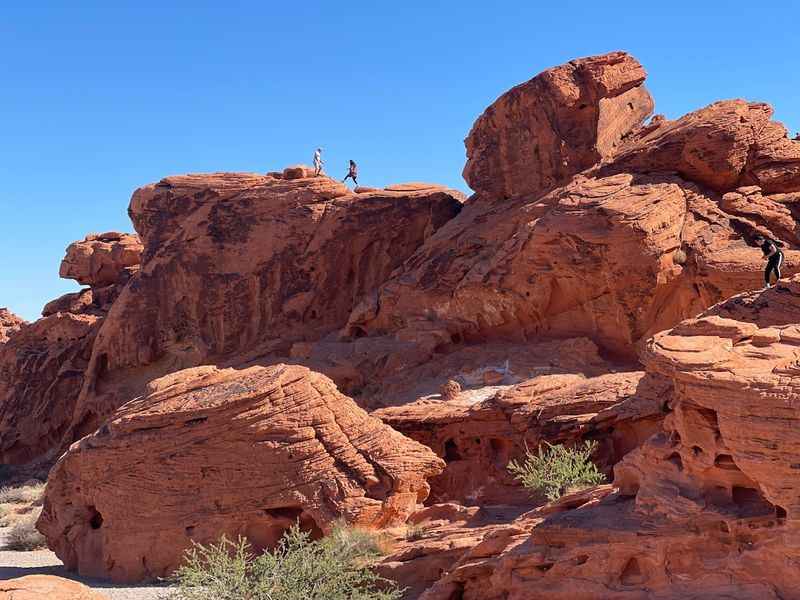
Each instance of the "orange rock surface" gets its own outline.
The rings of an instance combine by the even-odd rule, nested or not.
[[[99,592],[94,591],[82,584],[64,578],[47,575],[31,575],[18,578],[0,581],[0,600],[108,600],[107,596]]]
[[[60,268],[61,278],[74,279],[83,285],[104,286],[125,281],[130,274],[139,268],[142,246],[137,235],[108,232],[100,235],[89,235],[83,241],[75,242],[68,247]]]
[[[178,372],[149,383],[150,394],[127,403],[96,432],[73,445],[51,471],[39,527],[58,556],[71,568],[86,576],[107,577],[117,581],[135,581],[165,576],[178,566],[191,542],[210,543],[225,533],[231,540],[243,536],[258,548],[272,548],[285,530],[297,520],[315,536],[328,531],[337,519],[377,528],[402,523],[429,494],[426,479],[440,472],[444,464],[428,448],[397,433],[341,395],[329,379],[298,366],[278,365],[221,370],[205,366]]]
[[[0,308],[0,344],[7,342],[10,336],[13,332],[17,331],[24,325],[25,321],[10,311],[6,308]]]

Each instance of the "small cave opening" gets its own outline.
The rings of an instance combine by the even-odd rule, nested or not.
[[[783,507],[775,505],[775,515],[778,520],[783,520],[787,518],[787,512]]]
[[[461,460],[462,458],[457,445],[455,441],[451,438],[445,441],[444,448],[444,459],[446,463]]]
[[[776,507],[765,498],[759,489],[742,486],[732,486],[731,495],[732,502],[736,505],[738,514],[742,517],[764,516],[776,513]]]
[[[103,518],[101,514],[93,505],[88,508],[89,515],[89,519],[88,519],[91,529],[95,530],[100,529],[103,524]]]
[[[489,442],[489,446],[491,454],[490,459],[496,467],[504,470],[510,459],[510,441],[499,438],[490,438]]]
[[[681,455],[677,452],[673,452],[668,458],[667,460],[674,465],[675,465],[679,472],[683,472],[683,464]]]
[[[621,584],[626,586],[642,584],[645,580],[645,578],[638,561],[634,556],[628,560],[620,576],[620,580]]]
[[[692,450],[694,457],[698,457],[702,455],[703,454],[703,450],[700,446],[694,445],[693,447],[692,445]]]
[[[361,327],[355,325],[352,329],[352,337],[358,339],[358,338],[362,338],[367,336],[367,334],[366,330]]]

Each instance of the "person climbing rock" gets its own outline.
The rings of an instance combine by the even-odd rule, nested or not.
[[[341,182],[345,182],[348,178],[352,178],[355,185],[358,185],[357,180],[357,165],[353,160],[349,160],[349,172]]]
[[[317,148],[314,154],[313,158],[313,162],[315,170],[315,176],[319,176],[322,171],[322,166],[324,162],[321,157],[322,148]]]
[[[760,246],[765,258],[767,258],[767,263],[764,274],[765,282],[765,288],[771,287],[771,275],[774,271],[776,278],[776,283],[780,279],[781,275],[780,269],[784,260],[784,256],[780,248],[784,245],[779,241],[761,236],[757,236],[754,241]]]

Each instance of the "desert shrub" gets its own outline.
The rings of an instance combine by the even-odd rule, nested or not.
[[[425,528],[420,525],[416,525],[410,524],[406,526],[405,539],[408,541],[415,541],[419,540],[423,538],[425,534]]]
[[[331,544],[351,555],[367,558],[376,558],[388,553],[389,542],[386,537],[372,530],[350,526],[344,520],[335,524],[327,540]]]
[[[36,529],[35,525],[41,511],[41,509],[37,509],[31,513],[20,517],[16,519],[11,527],[6,539],[5,548],[9,550],[24,551],[34,550],[46,547],[46,541],[43,535]]]
[[[605,482],[605,478],[590,459],[597,446],[596,442],[586,441],[582,447],[570,448],[563,445],[553,445],[547,442],[539,446],[538,453],[534,453],[526,448],[526,455],[522,461],[510,461],[507,468],[524,487],[534,493],[543,493],[551,501],[558,500],[568,488],[594,485]]]
[[[38,506],[42,504],[45,487],[44,483],[36,481],[31,481],[22,486],[14,487],[6,487],[0,488],[0,504],[28,504]]]
[[[673,259],[674,263],[681,265],[685,264],[687,260],[687,256],[686,252],[682,249],[677,249],[673,255]]]
[[[375,555],[371,546],[359,532],[353,536],[343,530],[315,542],[296,525],[286,533],[275,550],[256,556],[246,541],[240,538],[236,543],[223,538],[218,544],[196,545],[187,553],[184,565],[177,570],[174,578],[177,588],[173,597],[182,600],[398,600],[403,594],[394,583],[379,576],[371,568]]]

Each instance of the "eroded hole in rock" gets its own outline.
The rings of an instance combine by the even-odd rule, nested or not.
[[[99,529],[103,523],[103,518],[101,514],[97,510],[94,506],[89,506],[89,523],[91,528],[95,530]]]
[[[264,513],[277,519],[286,519],[294,522],[298,520],[303,513],[303,509],[299,507],[283,507],[279,508],[265,509]]]
[[[735,463],[732,456],[727,454],[721,454],[716,457],[714,463],[716,467],[724,470],[733,470],[738,471],[739,469]]]
[[[775,515],[777,519],[786,519],[787,515],[787,512],[783,507],[775,505]]]
[[[669,456],[667,460],[677,467],[678,471],[682,471],[683,469],[682,458],[678,452],[674,452]]]
[[[300,507],[278,507],[278,508],[263,509],[264,517],[252,521],[244,528],[244,536],[253,547],[256,552],[261,552],[275,548],[283,536],[291,527],[298,525],[301,531],[308,533],[313,541],[323,538],[324,533],[313,518]]]
[[[703,449],[696,445],[692,447],[692,451],[694,456],[697,457],[701,456],[703,453]]]
[[[454,344],[461,344],[463,340],[463,336],[459,333],[455,333],[451,335],[451,342]]]
[[[444,458],[447,463],[459,460],[462,458],[457,446],[456,442],[452,439],[448,439],[444,445]]]
[[[505,468],[505,467],[509,461],[510,453],[510,443],[506,440],[498,438],[491,438],[489,442],[492,462],[499,468]]]
[[[637,585],[643,583],[645,579],[637,559],[633,556],[627,563],[620,576],[620,582],[624,585]]]
[[[186,526],[185,531],[186,535],[191,538],[193,535],[195,531],[196,526]]]
[[[751,516],[757,516],[775,514],[776,507],[763,497],[759,489],[741,486],[733,486],[731,496],[733,502],[736,506],[740,515],[744,517]]]
[[[540,565],[536,565],[536,569],[542,572],[546,572],[550,570],[554,565],[554,563],[545,563]]]
[[[206,421],[207,421],[207,417],[199,417],[197,418],[191,419],[184,422],[184,426],[189,427],[200,424]]]
[[[588,555],[580,555],[575,558],[575,565],[577,566],[585,564],[588,560],[589,559]]]
[[[366,330],[361,327],[357,326],[354,326],[352,330],[352,337],[357,338],[362,338],[367,336],[367,334]]]

